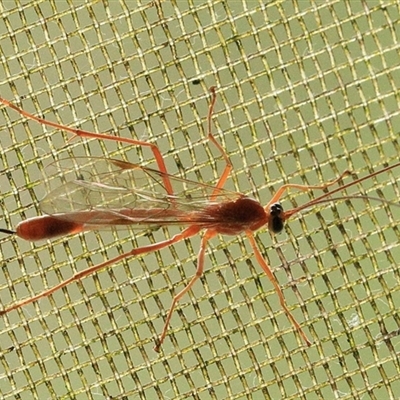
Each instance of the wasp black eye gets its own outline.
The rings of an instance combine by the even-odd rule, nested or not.
[[[269,230],[273,232],[274,233],[280,233],[283,229],[284,225],[283,214],[283,208],[280,203],[276,203],[271,205],[270,210],[270,217],[268,225]]]

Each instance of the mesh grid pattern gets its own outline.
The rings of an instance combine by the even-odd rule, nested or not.
[[[223,166],[216,150],[205,142],[204,128],[209,99],[208,86],[217,85],[218,96],[213,128],[235,167],[227,187],[253,196],[265,204],[283,183],[317,184],[332,179],[348,168],[362,176],[399,160],[400,9],[397,1],[221,1],[217,0],[64,2],[11,0],[0,3],[0,95],[34,113],[66,125],[158,142],[170,174],[204,182],[215,182]],[[331,399],[396,399],[400,390],[400,365],[398,359],[400,290],[398,208],[381,202],[353,200],[307,210],[288,224],[284,233],[272,238],[265,228],[257,234],[257,241],[282,287],[289,307],[314,344],[306,348],[283,313],[271,285],[253,258],[248,244],[243,237],[221,237],[210,242],[204,276],[178,305],[160,356],[152,350],[173,297],[194,273],[199,237],[152,254],[127,260],[55,293],[50,297],[0,318],[0,391],[2,399],[187,399]],[[74,140],[66,144],[69,135],[28,121],[9,109],[0,108],[1,227],[13,228],[23,219],[40,214],[39,201],[57,178],[48,173],[47,165],[64,157],[97,156],[118,157],[154,167],[150,151],[103,142]],[[14,237],[0,237],[0,302],[5,306],[44,290],[76,272],[135,247],[159,241],[176,233],[174,228],[151,231],[112,231],[96,232],[32,244]],[[350,193],[361,193],[398,203],[400,193],[398,168],[351,189]],[[308,201],[314,194],[290,192],[283,201],[286,208]]]

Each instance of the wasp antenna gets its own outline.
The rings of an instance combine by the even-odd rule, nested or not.
[[[349,195],[338,197],[328,197],[332,193],[327,193],[327,196],[321,196],[321,197],[311,201],[306,204],[287,211],[285,214],[285,219],[287,219],[293,215],[307,208],[320,204],[329,202],[338,201],[358,199],[377,201],[387,205],[400,208],[400,204],[380,198],[371,196],[357,195]]]

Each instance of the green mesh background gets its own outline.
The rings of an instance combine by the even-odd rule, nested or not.
[[[183,1],[1,1],[0,6],[0,95],[48,119],[91,130],[158,142],[171,174],[214,183],[223,166],[216,151],[203,140],[210,85],[219,87],[214,126],[235,167],[227,187],[252,195],[265,204],[284,181],[315,185],[333,178],[349,167],[360,177],[399,160],[400,9],[397,1]],[[355,200],[308,210],[288,224],[286,231],[273,239],[266,229],[258,231],[257,242],[274,271],[292,311],[314,344],[306,348],[282,311],[272,286],[253,258],[247,241],[241,237],[222,237],[211,240],[203,278],[179,304],[160,355],[152,351],[173,296],[194,273],[199,237],[159,252],[121,262],[36,303],[0,318],[0,391],[2,399],[363,399],[395,399],[400,394],[400,337],[399,208],[378,202]],[[154,166],[149,151],[107,143],[74,141],[66,144],[67,134],[26,121],[12,110],[0,107],[1,227],[12,228],[23,219],[40,214],[38,204],[53,179],[45,167],[56,159],[81,155],[120,157]],[[103,231],[32,244],[2,234],[0,240],[0,304],[8,305],[39,292],[78,271],[135,247],[164,239],[177,231],[161,229],[154,231]],[[348,190],[399,202],[399,168]],[[291,192],[283,199],[286,209],[305,202],[313,195]]]

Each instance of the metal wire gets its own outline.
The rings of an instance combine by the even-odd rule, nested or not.
[[[397,1],[192,1],[101,1],[72,2],[11,0],[0,3],[0,94],[30,112],[67,125],[157,142],[164,155],[170,174],[204,182],[216,182],[223,164],[215,150],[205,142],[204,128],[209,98],[208,86],[217,85],[218,98],[214,120],[216,135],[230,156],[235,169],[226,187],[257,197],[264,205],[282,183],[316,184],[332,179],[348,168],[360,177],[399,160],[399,6]],[[285,233],[273,239],[265,229],[259,232],[256,240],[274,271],[292,311],[314,343],[306,349],[281,309],[272,287],[255,262],[245,238],[225,237],[212,241],[206,258],[207,270],[201,280],[178,305],[160,356],[151,349],[161,330],[172,299],[194,273],[199,238],[142,257],[126,260],[46,298],[0,318],[0,393],[2,399],[187,399],[318,399],[393,399],[398,398],[400,369],[398,358],[400,289],[398,209],[382,202],[353,200],[309,210],[288,224]],[[94,141],[68,140],[68,135],[30,122],[5,107],[0,108],[1,227],[13,229],[20,220],[40,214],[39,201],[59,177],[48,172],[47,165],[69,156],[108,156],[154,166],[150,151]],[[176,231],[161,229],[153,231],[115,231],[96,232],[32,244],[5,235],[0,238],[0,300],[3,307],[42,291],[78,271],[134,248],[164,239]],[[353,191],[399,203],[399,170],[364,183]],[[313,193],[291,193],[283,200],[287,208],[307,201]]]

